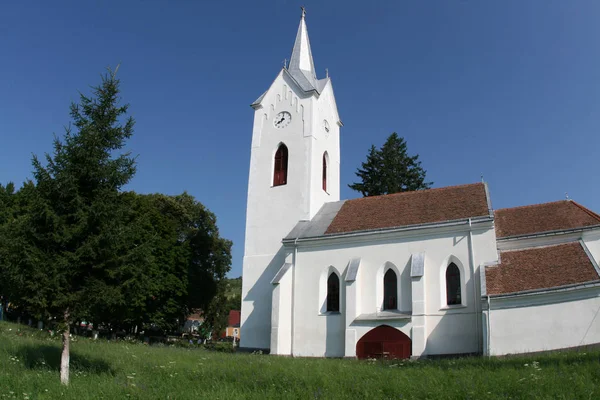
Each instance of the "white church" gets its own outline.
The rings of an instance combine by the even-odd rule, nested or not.
[[[267,91],[252,104],[254,115],[249,178],[242,296],[241,339],[242,348],[268,350],[271,354],[316,357],[401,358],[464,354],[500,355],[561,349],[600,343],[600,215],[571,200],[494,210],[486,183],[479,183],[340,201],[340,120],[330,76],[317,79],[303,11],[289,64],[283,67]]]

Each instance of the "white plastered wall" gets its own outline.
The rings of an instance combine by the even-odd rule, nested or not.
[[[310,144],[311,148],[311,169],[310,173],[311,179],[310,184],[311,202],[310,219],[319,211],[323,203],[340,200],[340,128],[337,118],[337,113],[335,109],[335,102],[330,81],[325,87],[323,91],[318,98],[313,99],[314,103],[313,105],[314,115],[312,119],[313,124]],[[327,168],[327,192],[322,189],[322,161],[324,152],[327,152],[329,161]],[[329,133],[326,132],[323,125],[323,120],[327,120],[329,124]]]
[[[491,355],[502,355],[553,350],[592,344],[600,343],[600,319],[598,315],[600,308],[600,288],[591,288],[544,294],[522,296],[515,298],[492,298],[490,316],[490,335],[489,342]]]
[[[353,356],[357,341],[372,328],[383,324],[397,327],[411,338],[411,320],[358,322],[346,320],[354,315],[377,313],[380,307],[377,296],[382,267],[387,263],[393,263],[398,272],[400,291],[412,291],[410,271],[411,254],[425,253],[424,315],[426,331],[426,340],[419,353],[414,355],[472,353],[479,352],[481,348],[479,302],[473,300],[480,297],[478,279],[474,280],[470,267],[469,240],[465,227],[451,232],[439,233],[430,232],[426,236],[348,239],[317,246],[299,246],[295,279],[295,294],[293,354],[299,356]],[[447,307],[443,302],[439,285],[445,285],[445,280],[440,281],[440,270],[445,268],[450,255],[465,267],[465,283],[462,292],[467,304],[460,307]],[[319,292],[327,289],[318,283],[322,270],[334,266],[342,275],[342,307],[339,315],[323,314],[318,300],[324,298]],[[475,265],[496,259],[495,235],[490,225],[473,233],[473,256]],[[357,280],[352,283],[343,281],[349,261],[357,256],[361,259]],[[407,293],[400,293],[400,311],[412,312],[411,302],[404,300]],[[352,293],[354,311],[348,313],[345,306],[346,292]]]
[[[271,354],[287,355],[291,354],[291,327],[292,291],[292,279],[293,271],[291,267],[282,277],[278,283],[273,285],[272,296],[271,342],[270,347]]]

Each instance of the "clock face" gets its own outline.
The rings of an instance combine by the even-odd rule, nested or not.
[[[291,116],[289,112],[285,111],[283,111],[278,113],[275,117],[273,122],[275,127],[279,129],[285,128],[286,126],[290,124],[291,120]]]
[[[328,122],[327,120],[323,120],[323,128],[325,132],[325,135],[328,136],[330,131],[330,127]]]

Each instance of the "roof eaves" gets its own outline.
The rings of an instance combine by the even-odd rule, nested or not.
[[[559,201],[548,202],[544,203],[532,204],[518,206],[512,207],[503,208],[495,210],[497,212],[511,211],[512,210],[527,208],[531,208],[548,205],[552,204],[563,203],[570,200],[557,200]]]
[[[497,237],[497,241],[503,241],[516,240],[539,237],[550,236],[580,232],[597,229],[600,229],[600,224],[596,224],[598,225],[593,225],[581,227],[566,229],[557,230],[540,232],[524,234],[508,236]]]
[[[308,89],[304,88],[301,84],[287,68],[283,68],[283,70],[291,80],[295,83],[297,87],[305,93],[307,94],[311,94],[313,92],[317,94],[318,95],[320,95],[320,93],[316,88],[312,87]],[[310,84],[310,82],[306,81]]]
[[[364,230],[360,230],[345,232],[340,232],[327,234],[316,236],[311,236],[300,238],[286,238],[282,241],[285,243],[292,243],[296,240],[301,241],[329,239],[353,236],[362,236],[372,234],[397,232],[426,229],[431,228],[438,228],[456,225],[468,225],[470,219],[472,223],[480,223],[493,221],[493,217],[485,216],[479,216],[454,220],[441,221],[437,222],[390,227]]]
[[[258,98],[251,104],[249,105],[253,108],[256,109],[260,108],[262,100],[263,100],[268,91],[267,89],[259,98]]]
[[[491,298],[504,298],[530,295],[548,293],[571,290],[575,290],[580,288],[600,286],[600,279],[591,281],[572,284],[564,285],[548,288],[540,288],[521,291],[507,293],[493,294],[488,295]]]

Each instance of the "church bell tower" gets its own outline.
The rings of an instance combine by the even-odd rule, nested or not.
[[[328,74],[322,79],[317,79],[305,20],[306,13],[303,7],[302,14],[289,64],[284,66],[268,89],[251,105],[254,111],[247,205],[243,274],[241,329],[241,346],[245,348],[268,349],[270,345],[272,280],[286,260],[286,255],[282,245],[282,240],[300,220],[311,220],[324,203],[340,200],[340,148],[339,135],[342,124],[337,109],[331,81]]]

